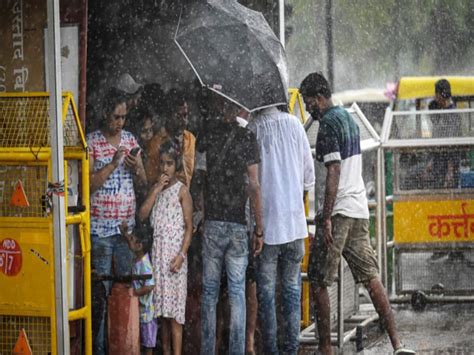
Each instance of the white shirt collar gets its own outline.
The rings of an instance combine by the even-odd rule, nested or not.
[[[277,107],[273,106],[274,107],[269,107],[262,110],[261,114],[266,115],[275,113],[279,113],[280,111]]]

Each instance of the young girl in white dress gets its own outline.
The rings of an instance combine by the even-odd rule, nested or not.
[[[187,292],[187,252],[192,238],[192,200],[188,188],[176,178],[176,172],[182,169],[182,160],[178,145],[170,140],[162,144],[160,148],[160,169],[161,175],[159,181],[151,187],[150,191],[139,211],[139,217],[143,222],[149,215],[153,233],[152,262],[154,271],[155,287],[153,292],[155,313],[155,317],[161,317],[163,354],[170,354],[170,336],[172,340],[173,355],[181,354],[182,348],[182,341],[183,325],[185,321],[185,312]]]

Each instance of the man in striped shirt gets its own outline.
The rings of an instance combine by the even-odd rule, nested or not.
[[[369,240],[369,214],[365,188],[362,176],[362,162],[359,127],[346,110],[341,107],[333,106],[329,84],[320,73],[311,73],[301,83],[300,90],[307,110],[320,124],[316,146],[316,159],[325,164],[327,171],[323,210],[316,217],[317,234],[311,248],[308,275],[312,285],[319,338],[319,349],[322,354],[332,354],[330,328],[330,303],[328,289],[336,278],[342,254],[351,269],[356,283],[363,283],[368,290],[373,303],[390,338],[395,354],[414,354],[415,352],[402,346],[396,331],[395,322],[388,298],[380,279],[376,257]]]

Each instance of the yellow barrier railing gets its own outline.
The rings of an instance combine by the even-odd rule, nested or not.
[[[0,272],[0,347],[0,353],[11,353],[21,328],[25,328],[33,353],[49,353],[56,354],[56,337],[54,277],[54,253],[52,240],[53,230],[52,216],[47,212],[48,181],[51,181],[51,151],[49,105],[49,93],[39,92],[37,93],[0,93],[0,243],[14,241],[21,249],[22,262],[17,265],[22,271],[15,275],[10,275]],[[77,191],[81,196],[81,204],[84,210],[66,216],[66,225],[77,225],[83,274],[80,292],[84,301],[75,309],[69,311],[69,321],[83,320],[84,330],[84,346],[82,353],[92,355],[91,281],[91,256],[89,202],[89,165],[86,142],[72,94],[67,92],[63,94],[62,107],[65,175],[67,178],[64,185],[64,202],[67,207],[70,196],[68,190],[69,177],[68,162],[77,161],[74,173],[77,177]],[[24,195],[28,197],[28,203],[21,206],[11,206],[14,188],[20,181]],[[0,247],[0,253],[5,253]]]

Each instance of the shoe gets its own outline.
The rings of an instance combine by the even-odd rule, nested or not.
[[[413,350],[406,348],[403,346],[399,347],[401,348],[396,349],[393,353],[395,355],[408,355],[415,354],[417,353]]]

